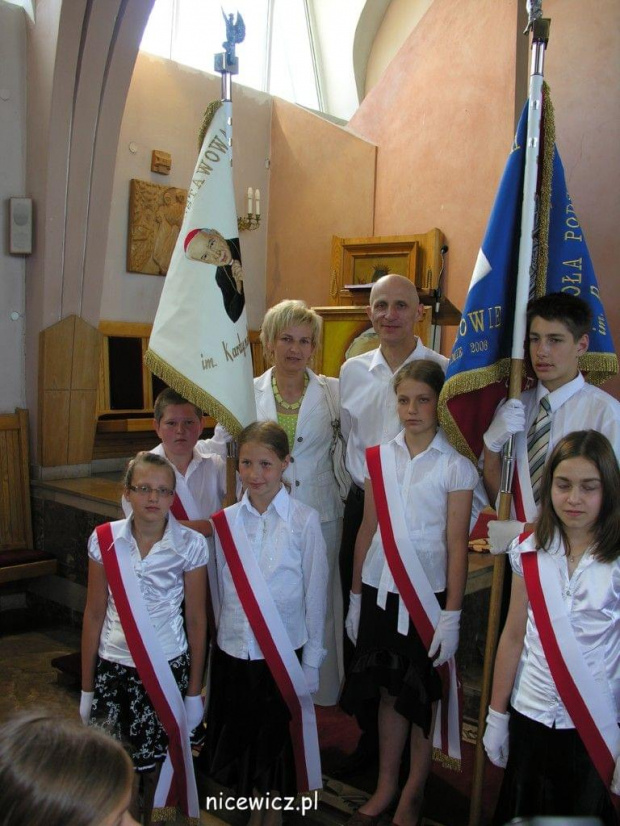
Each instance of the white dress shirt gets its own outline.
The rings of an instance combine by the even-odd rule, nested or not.
[[[620,559],[605,563],[596,560],[588,549],[569,579],[568,565],[563,544],[556,541],[548,552],[556,564],[562,594],[572,629],[588,666],[602,693],[611,696],[611,704],[620,722]],[[510,703],[519,712],[547,726],[561,729],[574,728],[574,724],[561,700],[543,650],[531,606],[528,602],[525,639]],[[515,575],[523,576],[521,555],[518,547],[509,554]]]
[[[620,458],[620,403],[606,392],[586,382],[580,372],[576,378],[550,393],[539,381],[535,387],[524,392],[521,397],[525,407],[526,417],[526,434],[537,416],[541,396],[548,395],[552,417],[548,455],[563,437],[574,431],[592,429],[601,433],[609,439],[616,454]]]
[[[394,438],[401,428],[396,409],[396,398],[392,382],[394,374],[385,360],[380,348],[348,360],[341,366],[340,379],[341,427],[347,443],[346,464],[353,480],[361,488],[364,484],[364,473],[365,451],[367,447],[385,443]],[[418,337],[416,346],[410,355],[405,359],[404,364],[416,359],[430,359],[439,363],[445,373],[449,359],[423,345]]]
[[[209,450],[206,440],[199,440],[193,450],[193,455],[184,477],[188,488],[201,514],[200,519],[209,519],[213,514],[221,509],[223,500],[226,493],[226,463],[222,457]],[[123,495],[121,503],[125,516],[130,516],[132,512],[131,506]],[[165,457],[163,443],[154,448],[149,452]],[[178,487],[182,474],[174,467]]]
[[[170,661],[187,650],[187,640],[183,625],[181,607],[184,597],[184,574],[207,564],[208,558],[207,542],[202,535],[181,525],[169,514],[165,531],[161,540],[154,545],[143,560],[131,530],[132,518],[121,520],[124,524],[115,545],[118,554],[129,553],[145,604],[165,657]],[[100,639],[98,653],[102,659],[133,667],[134,663],[129,651],[113,596],[108,585],[108,602]],[[88,546],[88,557],[98,563],[103,564],[96,531],[90,535]]]
[[[527,434],[537,415],[541,398],[546,395],[550,403],[551,417],[550,437],[547,458],[560,440],[572,432],[591,429],[598,431],[608,438],[618,458],[620,459],[620,403],[608,394],[598,388],[586,383],[582,375],[578,374],[575,378],[550,393],[540,381],[534,388],[523,392],[521,398],[525,408],[525,429],[515,435],[515,451],[519,473],[524,520],[533,523],[538,515],[538,507],[533,496],[529,467],[527,443]]]
[[[409,536],[434,592],[442,592],[446,587],[447,553],[446,529],[448,493],[459,490],[473,490],[479,479],[475,466],[451,446],[443,432],[439,430],[426,450],[411,459],[402,430],[387,446],[393,451],[396,463],[396,472]],[[361,581],[377,589],[399,593],[385,558],[380,529],[377,528],[364,562]],[[397,495],[396,491],[386,491],[388,496]],[[365,471],[368,478],[367,466]]]
[[[302,660],[305,664],[319,668],[325,654],[323,644],[328,570],[326,552],[318,514],[315,510],[292,498],[283,486],[262,515],[252,505],[246,491],[241,501],[226,509],[234,524],[243,528],[294,649],[303,648]],[[221,608],[217,636],[218,646],[229,655],[241,659],[259,660],[264,658],[240,601],[217,534],[215,534],[215,550]]]

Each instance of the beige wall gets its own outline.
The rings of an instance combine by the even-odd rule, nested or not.
[[[28,196],[25,183],[25,147],[23,138],[26,119],[26,32],[25,17],[20,8],[0,3],[0,53],[2,57],[2,89],[0,95],[0,133],[2,137],[2,151],[0,161],[0,197],[4,226],[8,225],[7,216],[10,198]],[[0,344],[0,412],[13,412],[16,406],[25,407],[25,351],[24,347],[26,294],[25,256],[9,254],[8,232],[4,232],[0,249]]]
[[[517,0],[497,4],[494,0],[435,0],[351,121],[348,127],[378,144],[375,225],[376,235],[419,233],[436,226],[444,232],[449,246],[445,292],[458,307],[462,306],[494,194],[513,136]]]
[[[365,94],[367,95],[380,80],[386,69],[434,0],[391,0],[374,40],[368,60],[366,71]]]
[[[298,298],[316,306],[332,303],[329,294],[331,245],[332,235],[348,237],[373,235],[375,146],[307,111],[280,99],[274,99],[271,134],[271,175],[268,236],[266,307],[286,298]]]

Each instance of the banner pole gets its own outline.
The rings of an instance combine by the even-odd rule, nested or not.
[[[214,69],[221,74],[221,96],[222,102],[230,102],[232,112],[232,74],[238,74],[239,68],[239,62],[235,52],[236,44],[242,42],[245,36],[245,28],[242,16],[238,14],[235,22],[233,14],[227,15],[222,11],[226,27],[226,40],[223,44],[225,51],[214,55]],[[236,503],[237,442],[233,440],[227,444],[226,473],[226,491],[224,503],[224,508]]]
[[[530,296],[530,285],[534,283],[536,266],[534,243],[537,213],[537,195],[544,58],[549,36],[550,20],[539,17],[527,27],[533,31],[526,148],[516,293],[508,399],[520,399],[524,364],[527,304]],[[481,820],[481,803],[485,761],[486,757],[482,742],[492,683],[494,661],[498,641],[506,560],[506,554],[499,554],[494,560],[484,659],[470,807],[469,826],[478,826]],[[511,518],[512,496],[511,492],[515,460],[513,438],[504,449],[498,511],[498,520],[506,520]]]

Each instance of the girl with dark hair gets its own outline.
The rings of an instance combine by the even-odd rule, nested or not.
[[[620,470],[612,446],[604,435],[592,430],[573,432],[558,442],[546,464],[541,485],[541,511],[533,533],[517,538],[509,549],[513,573],[510,607],[497,652],[492,693],[483,742],[490,761],[506,769],[494,822],[501,825],[517,816],[542,815],[564,816],[597,815],[606,826],[619,823],[609,792],[620,793],[620,737],[618,728],[620,699]]]

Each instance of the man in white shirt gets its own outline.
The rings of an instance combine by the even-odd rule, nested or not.
[[[345,507],[340,562],[345,617],[347,613],[351,586],[354,544],[363,513],[365,451],[368,447],[390,441],[401,429],[396,410],[396,401],[392,383],[393,374],[406,362],[423,358],[435,360],[446,370],[448,359],[423,345],[414,332],[414,324],[422,318],[423,311],[414,283],[401,275],[389,274],[379,279],[370,290],[370,305],[365,309],[380,342],[379,348],[348,360],[342,365],[340,376],[341,429],[347,442],[346,464],[353,482]],[[351,656],[351,644],[345,634],[345,663],[347,648]]]
[[[598,430],[610,440],[616,454],[620,459],[620,403],[602,390],[586,383],[579,370],[578,359],[588,348],[592,316],[590,308],[585,301],[567,293],[551,293],[529,302],[527,313],[527,332],[530,362],[538,380],[537,386],[524,392],[519,400],[509,401],[499,407],[484,437],[484,482],[491,502],[495,501],[499,491],[502,447],[512,434],[516,437],[516,452],[522,501],[526,524],[531,524],[537,517],[536,487],[537,479],[528,455],[528,446],[543,398],[549,407],[550,423],[546,456],[550,455],[556,443],[570,432],[589,429]],[[497,552],[505,549],[523,530],[524,521],[490,522],[489,535],[493,549]]]
[[[224,459],[204,448],[205,442],[199,440],[202,430],[202,411],[170,388],[166,388],[158,395],[154,405],[154,429],[162,443],[150,451],[166,457],[175,468],[176,492],[187,518],[175,514],[180,523],[206,536],[211,536],[210,516],[221,509],[226,490],[226,467]],[[131,513],[131,508],[123,497],[122,504],[126,517]]]

